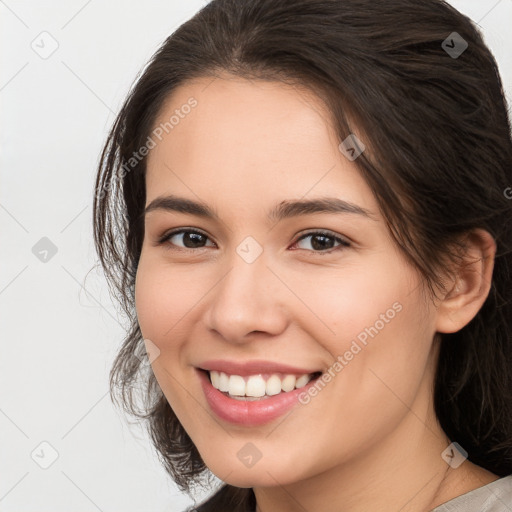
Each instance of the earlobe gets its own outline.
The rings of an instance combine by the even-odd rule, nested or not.
[[[475,317],[487,298],[490,290],[496,250],[496,242],[490,233],[481,229],[477,229],[470,232],[465,240],[466,248],[459,264],[454,273],[450,288],[446,290],[444,296],[438,305],[436,331],[443,333],[451,333],[459,331]]]

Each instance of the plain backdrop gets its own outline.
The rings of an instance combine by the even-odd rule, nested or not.
[[[94,270],[85,278],[97,261],[92,241],[92,207],[93,181],[99,156],[106,134],[138,72],[167,36],[206,3],[200,0],[127,2],[119,0],[81,0],[36,2],[0,0],[0,109],[0,154],[1,176],[0,199],[1,258],[0,269],[1,346],[0,361],[0,512],[36,512],[153,511],[181,512],[194,501],[180,493],[160,465],[143,429],[129,426],[123,416],[112,406],[108,393],[108,372],[123,335],[123,319],[110,297],[101,272]],[[512,0],[452,0],[452,4],[477,22],[498,62],[508,97],[512,99]]]

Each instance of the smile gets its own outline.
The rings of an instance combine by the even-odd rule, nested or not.
[[[209,368],[196,368],[203,392],[210,409],[216,417],[232,424],[247,427],[262,425],[270,422],[282,416],[296,406],[301,404],[299,400],[299,395],[307,391],[317,380],[322,375],[322,371],[309,371],[305,369],[297,369],[280,365],[250,363],[244,364],[211,364]],[[216,369],[211,368],[216,365]]]
[[[256,400],[262,397],[274,396],[283,393],[289,392],[303,387],[309,383],[312,379],[318,376],[320,372],[312,374],[303,374],[299,376],[291,374],[260,374],[248,376],[234,375],[229,375],[223,372],[212,370],[209,373],[211,383],[214,388],[224,393],[231,398],[242,400]]]

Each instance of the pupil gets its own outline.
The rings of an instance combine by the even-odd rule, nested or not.
[[[312,237],[312,247],[315,249],[320,249],[331,248],[329,243],[325,244],[325,240],[331,240],[332,242],[332,238],[326,235],[317,235]],[[324,241],[323,242],[317,243],[315,242],[320,239]]]
[[[193,248],[200,247],[201,245],[201,238],[204,238],[204,236],[198,233],[185,233],[183,238],[183,242],[186,247],[189,248]]]

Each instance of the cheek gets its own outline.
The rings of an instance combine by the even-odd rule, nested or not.
[[[326,340],[335,349],[339,343],[339,350],[345,350],[345,343],[359,336],[364,340],[365,329],[376,324],[379,331],[390,323],[396,321],[400,315],[397,311],[403,303],[410,300],[407,295],[415,285],[405,274],[403,267],[397,268],[396,262],[385,266],[375,258],[364,265],[349,265],[338,268],[314,269],[311,273],[311,278],[305,279],[303,274],[288,274],[285,279],[301,302],[291,300],[290,305],[296,302],[294,320],[304,319],[308,326],[308,330],[316,340]],[[384,321],[380,318],[384,314]]]
[[[181,321],[199,300],[202,292],[197,279],[191,280],[189,274],[181,272],[179,268],[173,268],[153,258],[142,255],[138,266],[135,289],[135,298],[138,321],[144,337],[155,339],[157,343],[169,338],[185,323]]]
[[[433,326],[434,322],[429,308],[418,288],[397,280],[394,285],[373,290],[373,297],[369,300],[365,300],[364,295],[358,295],[352,304],[346,302],[346,330],[340,329],[341,342],[337,346],[335,356],[342,355],[343,361],[342,378],[336,382],[340,396],[349,396],[346,405],[354,417],[366,410],[377,410],[386,411],[381,418],[382,425],[393,421],[405,411],[404,404],[411,406],[418,392],[418,388],[425,377],[434,333]]]
[[[162,304],[161,290],[155,277],[155,272],[150,272],[143,257],[141,257],[137,271],[135,287],[135,303],[138,322],[144,338],[154,339],[158,330],[156,328],[161,321],[160,311]]]
[[[295,318],[301,318],[301,326],[328,351],[334,364],[340,355],[343,360],[341,369],[333,369],[334,373],[342,373],[344,377],[336,380],[335,386],[347,386],[343,393],[358,389],[359,400],[373,406],[386,394],[385,385],[379,380],[378,375],[395,391],[403,391],[404,395],[410,397],[411,390],[421,379],[424,373],[435,329],[432,310],[422,294],[420,287],[421,280],[416,271],[399,259],[391,259],[388,254],[388,258],[376,258],[365,266],[326,271],[324,277],[318,272],[314,281],[295,279],[293,289],[308,308],[300,317],[297,308]]]

